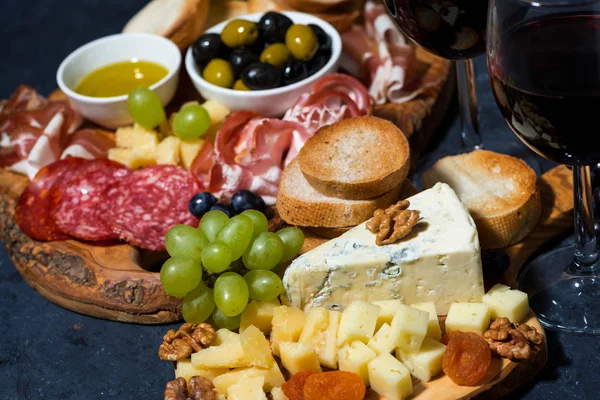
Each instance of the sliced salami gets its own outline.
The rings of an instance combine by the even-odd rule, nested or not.
[[[63,174],[51,190],[51,213],[58,228],[66,234],[79,239],[91,241],[96,241],[119,238],[117,234],[101,220],[95,217],[96,209],[103,200],[102,193],[109,187],[129,175],[131,171],[124,165],[110,160],[91,160],[84,164]]]
[[[21,230],[33,239],[44,241],[64,240],[69,239],[69,236],[62,232],[58,227],[50,212],[51,201],[50,194],[52,187],[61,177],[66,171],[74,169],[86,162],[83,158],[70,157],[57,161],[41,169],[27,187],[18,201],[15,213],[15,219]]]
[[[180,167],[168,165],[160,165],[136,170],[116,184],[108,188],[102,195],[103,199],[96,213],[97,217],[102,220],[118,234],[120,238],[133,245],[150,250],[161,251],[165,249],[164,239],[167,231],[173,226],[179,224],[184,224],[196,227],[199,222],[188,210],[189,199],[200,190],[200,185],[193,175],[187,170]]]

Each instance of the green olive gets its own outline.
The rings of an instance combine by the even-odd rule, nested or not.
[[[233,88],[234,90],[243,91],[250,91],[250,89],[245,85],[241,79],[239,79],[234,83]]]
[[[208,82],[220,87],[231,88],[234,82],[234,76],[230,63],[222,59],[217,58],[210,61],[203,70],[202,77]]]
[[[283,66],[287,61],[290,57],[290,52],[286,46],[282,43],[275,43],[270,45],[264,49],[260,56],[260,62],[268,63],[274,66],[279,67]]]
[[[313,30],[308,25],[294,24],[286,31],[286,45],[292,55],[297,59],[301,61],[308,61],[312,59],[318,48],[318,40]]]
[[[234,19],[226,25],[221,33],[221,41],[227,46],[231,48],[236,48],[242,46],[247,46],[256,42],[259,32],[257,24],[253,22],[241,19]]]

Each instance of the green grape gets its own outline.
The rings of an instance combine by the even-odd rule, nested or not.
[[[173,297],[179,298],[183,298],[188,293],[182,293],[170,292],[163,287],[163,290],[169,295]]]
[[[241,214],[249,217],[252,221],[254,226],[253,237],[255,237],[259,234],[263,232],[268,232],[268,221],[265,215],[261,212],[257,210],[250,209],[242,212]]]
[[[254,227],[252,220],[248,216],[240,214],[231,218],[226,226],[218,234],[217,239],[228,245],[232,251],[232,259],[235,260],[239,259],[244,253],[248,247],[252,239]]]
[[[179,111],[176,115],[173,122],[173,131],[175,135],[182,139],[187,140],[199,138],[207,131],[211,123],[210,116],[206,109],[200,105],[194,104],[190,104]]]
[[[165,245],[167,251],[171,257],[177,257],[190,258],[195,261],[200,262],[203,248],[208,244],[208,241],[202,232],[190,226],[181,224],[170,228],[165,237]]]
[[[189,258],[176,257],[172,257],[164,263],[160,271],[160,276],[161,282],[165,290],[169,293],[180,294],[189,292],[193,289],[200,283],[202,276],[202,269],[200,264]]]
[[[282,293],[283,287],[282,281],[280,277],[272,271],[264,270],[253,270],[245,274],[244,277],[249,289],[249,295],[250,299],[258,301],[266,301],[274,299]]]
[[[214,288],[214,299],[218,308],[225,316],[232,317],[240,314],[245,308],[248,302],[249,294],[248,286],[243,277],[236,273],[230,272],[223,273],[216,281]]]
[[[294,258],[300,251],[304,243],[304,235],[301,229],[294,227],[288,227],[280,230],[276,232],[283,242],[284,246],[284,250],[283,255],[281,262],[286,262]]]
[[[257,236],[243,256],[243,261],[246,267],[250,270],[264,269],[269,270],[275,267],[280,261],[284,252],[284,244],[280,237],[274,233],[268,232],[263,232]]]
[[[205,321],[210,317],[215,307],[214,294],[213,289],[208,288],[204,283],[200,283],[197,287],[188,293],[184,298],[182,305],[182,314],[185,321],[198,324]]]
[[[220,231],[228,224],[229,218],[226,214],[221,211],[217,210],[213,210],[207,212],[202,218],[200,222],[199,228],[208,240],[210,242],[215,241]]]
[[[225,244],[219,241],[215,241],[207,245],[202,252],[202,264],[207,271],[211,273],[220,273],[228,269],[232,260],[232,250]]]
[[[217,326],[219,328],[227,329],[231,331],[237,330],[240,326],[241,314],[233,317],[229,317],[224,315],[217,307],[214,312],[212,317],[214,322]]]
[[[165,111],[157,94],[148,88],[137,88],[130,93],[127,100],[128,109],[131,116],[135,122],[147,129],[153,129],[160,125],[166,118]]]

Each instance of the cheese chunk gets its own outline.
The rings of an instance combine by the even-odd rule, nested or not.
[[[341,348],[338,352],[338,356],[339,370],[356,373],[362,378],[366,386],[369,386],[368,363],[378,355],[373,350],[360,341],[356,341]]]
[[[217,330],[215,334],[215,339],[209,344],[212,346],[218,346],[226,342],[233,340],[238,340],[239,342],[239,334],[238,334],[227,329],[222,328],[218,330]]]
[[[373,390],[381,396],[386,398],[386,400],[400,400],[405,399],[413,393],[412,379],[409,370],[402,363],[390,354],[384,352],[369,362],[368,369],[370,385]]]
[[[112,148],[108,150],[107,159],[121,163],[132,169],[140,168],[155,165],[156,163],[155,154],[155,150],[140,150],[117,148]]]
[[[240,342],[245,351],[246,357],[250,365],[266,368],[271,368],[275,362],[271,352],[269,342],[261,331],[253,325],[251,325],[240,334]]]
[[[342,313],[337,338],[337,345],[340,347],[357,340],[367,343],[373,336],[377,321],[377,317],[380,311],[380,307],[364,301],[353,301]]]
[[[312,308],[307,314],[306,319],[298,342],[311,345],[315,350],[318,356],[320,364],[333,369],[337,368],[337,334],[340,321],[341,313],[337,311],[333,311],[320,307]]]
[[[223,104],[215,100],[210,100],[205,101],[202,105],[206,110],[210,116],[211,124],[216,124],[222,121],[230,114],[231,110],[229,109]]]
[[[391,322],[397,310],[402,303],[400,300],[385,300],[381,301],[374,301],[373,304],[380,307],[380,311],[377,319],[376,332],[380,329],[383,324],[391,325]]]
[[[260,377],[250,377],[240,379],[236,384],[229,387],[227,391],[227,400],[267,400],[266,394],[263,391],[264,378]]]
[[[429,316],[427,312],[411,307],[402,304],[397,311],[392,322],[390,330],[390,335],[392,342],[396,346],[408,351],[417,351],[421,346],[427,332],[429,321]]]
[[[253,301],[249,303],[241,314],[240,323],[240,333],[250,325],[254,325],[266,335],[271,332],[274,309],[280,306],[279,300],[275,299],[265,302],[261,302]]]
[[[212,381],[215,378],[229,371],[230,370],[226,368],[200,369],[195,368],[192,364],[191,359],[186,359],[177,361],[175,372],[176,378],[182,377],[189,382],[190,378],[194,376],[200,376],[208,379]]]
[[[495,284],[483,297],[483,303],[489,307],[490,313],[490,318],[493,320],[502,317],[506,317],[512,322],[517,323],[521,323],[529,313],[528,295],[520,290],[511,290],[508,286],[500,284]]]
[[[154,131],[145,129],[144,127],[136,123],[132,126],[118,128],[115,133],[116,147],[121,148],[129,149],[150,150],[155,151],[158,144],[158,134]]]
[[[407,367],[412,375],[422,381],[427,382],[442,372],[442,362],[446,346],[438,341],[428,337],[425,338],[421,347],[417,352],[405,352],[401,349],[396,349],[396,357],[401,360],[403,364]]]
[[[242,379],[247,378],[259,377],[263,378],[263,385],[266,377],[268,373],[267,369],[258,368],[254,367],[248,368],[241,368],[235,369],[220,375],[213,379],[212,382],[217,392],[223,394],[227,394],[229,387],[237,383]]]
[[[156,151],[156,164],[178,165],[180,160],[180,139],[174,136],[169,136],[162,140],[158,145]]]
[[[454,331],[473,332],[482,335],[488,328],[490,324],[490,315],[489,308],[487,305],[480,303],[452,303],[445,322],[446,334],[450,333]]]
[[[391,331],[391,326],[386,323],[381,327],[369,341],[367,344],[370,348],[374,350],[378,355],[382,353],[389,353],[393,350],[396,345],[392,336]]]
[[[279,355],[279,343],[286,341],[291,342],[297,342],[301,333],[306,318],[303,311],[294,307],[280,306],[273,309],[272,331],[270,336],[273,354]]]
[[[321,368],[315,350],[309,345],[301,343],[287,342],[280,342],[280,356],[283,367],[293,375],[300,371],[309,370],[317,372],[321,372]]]
[[[191,359],[195,368],[232,368],[249,366],[250,364],[246,357],[246,353],[239,340],[231,340],[218,346],[213,346],[199,351],[199,352],[192,354]]]
[[[190,140],[180,140],[179,145],[180,154],[181,162],[186,169],[191,169],[194,160],[198,154],[205,144],[205,140],[201,139],[194,139]]]
[[[441,338],[441,330],[437,313],[433,302],[426,302],[424,303],[416,303],[411,305],[411,307],[419,309],[428,313],[429,315],[429,321],[426,336],[434,339],[439,341]]]
[[[217,393],[216,394],[215,399],[218,400],[227,400],[227,398],[225,394]]]
[[[279,387],[285,383],[285,379],[281,371],[277,362],[275,362],[271,368],[267,370],[267,373],[265,377],[264,390],[269,391],[275,387]]]
[[[280,387],[275,387],[277,388],[273,388],[270,392],[273,399],[274,400],[289,400],[289,398],[288,398]]]
[[[476,227],[466,208],[448,185],[441,183],[410,198],[410,209],[420,211],[421,220],[407,237],[392,245],[376,246],[375,235],[366,229],[365,223],[361,224],[337,238],[333,239],[295,259],[287,269],[283,279],[285,294],[291,304],[302,309],[320,306],[341,311],[354,300],[373,301],[397,299],[406,304],[433,301],[440,315],[446,314],[452,302],[479,302],[484,294],[479,242]]]

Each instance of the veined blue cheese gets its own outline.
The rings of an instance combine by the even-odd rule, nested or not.
[[[408,236],[391,245],[376,246],[374,234],[367,230],[364,223],[310,251],[297,258],[288,268],[283,279],[285,295],[291,304],[302,309],[319,306],[334,310],[342,310],[354,300],[372,301],[399,299],[406,304],[433,301],[440,316],[446,314],[452,302],[481,302],[484,292],[479,240],[475,224],[466,208],[447,184],[439,183],[433,187],[410,198],[410,208],[420,212],[421,219]]]

